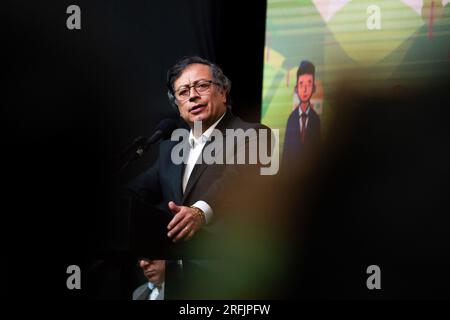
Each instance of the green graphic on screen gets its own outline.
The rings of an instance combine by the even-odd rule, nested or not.
[[[327,119],[333,112],[333,97],[339,87],[346,86],[346,81],[364,90],[379,89],[392,90],[397,87],[413,87],[423,81],[430,81],[448,72],[450,56],[450,0],[439,1],[427,0],[352,1],[346,0],[287,1],[277,0],[268,0],[267,10],[263,89],[262,122],[272,128],[280,129],[280,147],[282,152],[287,120],[290,115],[299,105],[299,99],[296,93],[297,73],[301,61],[307,60],[315,66],[315,90],[309,102],[310,106],[320,118],[322,132],[326,130]]]

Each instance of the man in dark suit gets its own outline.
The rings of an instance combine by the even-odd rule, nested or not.
[[[319,117],[310,104],[310,100],[316,89],[315,82],[315,66],[309,61],[303,60],[300,65],[297,71],[297,81],[295,91],[300,101],[299,106],[293,110],[288,119],[286,129],[283,156],[283,164],[291,164],[299,161],[310,148],[318,144],[320,140],[320,121]]]
[[[166,262],[165,260],[159,260],[141,259],[139,262],[139,266],[142,270],[144,275],[148,281],[142,285],[135,289],[132,296],[133,300],[165,300],[165,284]]]
[[[217,65],[198,57],[188,57],[177,62],[168,72],[167,79],[168,95],[170,100],[177,108],[181,116],[192,129],[182,142],[168,140],[161,142],[159,150],[159,157],[154,165],[130,184],[129,188],[140,200],[157,206],[161,212],[163,228],[158,228],[167,234],[166,238],[177,244],[178,249],[191,241],[197,242],[207,233],[198,231],[204,229],[220,216],[231,200],[226,195],[228,190],[250,175],[256,174],[257,166],[235,164],[226,162],[227,157],[234,156],[240,151],[249,152],[249,147],[257,137],[252,135],[232,148],[226,148],[226,139],[233,133],[230,129],[256,130],[268,128],[258,124],[247,123],[232,114],[229,103],[230,82]],[[222,159],[214,163],[207,163],[204,158],[205,150],[210,150],[214,143],[219,143],[212,153],[216,159]],[[176,160],[182,150],[182,163]]]

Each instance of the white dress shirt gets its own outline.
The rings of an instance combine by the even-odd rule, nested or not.
[[[299,112],[299,121],[300,127],[300,131],[301,133],[303,129],[302,126],[302,122],[301,117],[303,113],[303,112],[300,105],[298,108]],[[311,108],[309,104],[305,112],[306,116],[305,129],[307,128],[308,124],[310,108]]]
[[[165,283],[163,282],[159,288],[154,285],[153,283],[149,282],[148,283],[148,287],[150,291],[150,294],[148,300],[164,300],[164,289]]]
[[[192,128],[189,135],[189,144],[190,148],[187,162],[185,166],[182,183],[182,189],[184,193],[193,169],[199,158],[206,143],[212,134],[213,131],[217,125],[225,115],[225,112],[221,117],[204,132],[202,134],[200,137],[195,137]],[[200,200],[192,205],[203,211],[205,215],[206,225],[211,221],[213,215],[213,211],[211,207],[204,201]]]

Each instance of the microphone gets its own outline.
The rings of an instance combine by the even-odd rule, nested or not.
[[[167,138],[177,126],[176,120],[169,118],[160,121],[156,128],[155,132],[149,137],[143,145],[144,152],[145,150],[152,144],[158,141],[162,138]]]
[[[121,158],[125,157],[126,155],[130,153],[133,148],[136,148],[140,146],[145,142],[145,138],[141,136],[140,136],[136,138],[135,138],[132,143],[121,152],[120,157]]]
[[[155,131],[150,137],[146,139],[140,136],[135,138],[131,146],[127,147],[122,154],[127,155],[133,148],[137,148],[135,152],[132,153],[121,167],[113,175],[117,175],[125,169],[130,163],[143,155],[150,145],[158,141],[162,138],[166,138],[170,136],[173,130],[175,130],[178,126],[176,120],[169,118],[167,118],[160,121],[156,127]]]
[[[160,121],[156,128],[154,132],[145,142],[141,142],[138,149],[135,152],[130,158],[128,162],[134,161],[136,159],[142,156],[149,146],[163,138],[167,138],[177,126],[177,122],[171,118],[167,118]]]

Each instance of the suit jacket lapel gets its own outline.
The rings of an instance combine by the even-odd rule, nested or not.
[[[312,109],[311,108],[310,112],[307,129],[305,133],[305,142],[310,141],[314,138],[313,135],[316,130],[318,116],[316,115]]]
[[[184,170],[184,164],[180,164],[178,165],[172,164],[175,168],[171,171],[173,175],[171,178],[172,184],[172,188],[174,195],[174,200],[177,204],[181,203],[182,195],[182,174]]]
[[[193,169],[189,178],[184,194],[183,193],[182,203],[184,203],[187,197],[191,191],[193,187],[204,171],[208,166],[208,165],[202,162],[201,164],[196,164]],[[205,145],[205,148],[210,142],[209,140]],[[202,157],[203,155],[203,151],[200,156]]]
[[[202,174],[208,167],[209,165],[204,163],[204,161],[200,164],[196,164],[193,169],[188,181],[183,197],[182,203],[184,203],[192,190],[195,184],[198,180]],[[225,115],[222,119],[217,125],[215,129],[221,131],[223,138],[223,146],[225,143],[225,139],[226,129],[229,124],[233,119],[234,116],[228,108]],[[202,151],[201,156],[203,160],[203,153],[205,149],[212,141],[208,140],[205,145]],[[217,150],[216,154],[222,152],[222,150]]]
[[[150,293],[151,293],[149,289],[146,284],[146,287],[141,294],[137,297],[136,296],[136,300],[148,300],[149,298]]]

